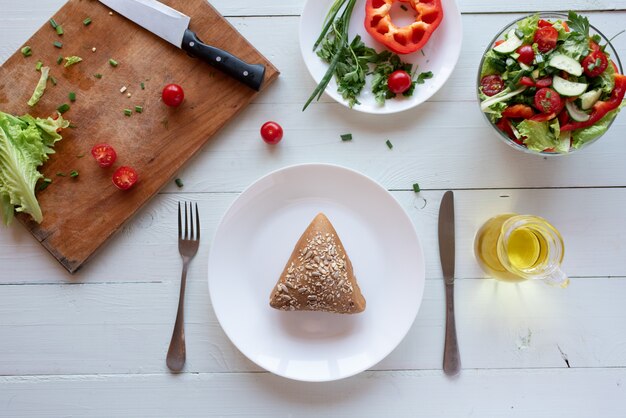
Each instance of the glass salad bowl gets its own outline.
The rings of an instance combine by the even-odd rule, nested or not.
[[[566,155],[580,150],[588,146],[596,141],[607,132],[614,120],[614,119],[606,123],[607,128],[606,131],[594,138],[587,141],[576,147],[572,146],[567,150],[555,151],[547,150],[539,151],[527,148],[527,146],[523,145],[521,139],[517,142],[512,139],[504,132],[497,127],[495,122],[491,120],[488,114],[480,110],[486,120],[492,127],[496,135],[503,141],[510,146],[518,150],[531,154],[546,156],[555,156]],[[496,41],[504,39],[506,34],[515,29],[519,22],[536,14],[530,14],[512,22],[499,31],[487,46],[483,54],[478,68],[476,90],[479,106],[481,103],[481,72],[489,51],[494,47]],[[600,39],[599,45],[606,45],[605,51],[608,55],[609,60],[608,64],[610,67],[612,59],[619,74],[624,74],[622,64],[616,51],[608,38],[590,23],[589,28],[589,36],[599,35]],[[555,22],[559,20],[564,22],[568,20],[568,15],[563,13],[547,13],[537,13],[540,19],[547,20],[551,22]],[[518,131],[514,128],[515,136],[521,137]]]

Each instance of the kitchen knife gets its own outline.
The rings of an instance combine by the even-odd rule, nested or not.
[[[253,89],[259,91],[264,78],[265,68],[262,64],[249,64],[227,52],[215,47],[203,43],[194,32],[189,29],[190,18],[174,9],[155,0],[98,0],[118,13],[179,48],[183,49],[191,56],[200,58],[216,68]]]
[[[447,191],[444,195],[441,203],[439,215],[439,241],[440,257],[444,279],[446,299],[446,320],[445,343],[443,363],[443,370],[448,375],[457,375],[460,371],[460,357],[456,333],[454,305],[454,284],[455,262],[455,234],[454,211],[454,197],[452,191]]]

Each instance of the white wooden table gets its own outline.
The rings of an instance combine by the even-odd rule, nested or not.
[[[457,68],[446,86],[426,104],[402,114],[377,119],[349,110],[325,98],[302,113],[301,106],[314,86],[299,55],[297,31],[303,0],[213,0],[213,4],[282,71],[281,79],[230,124],[180,173],[185,188],[169,185],[80,272],[72,277],[19,225],[0,230],[0,417],[67,417],[346,416],[361,417],[402,416],[439,417],[626,417],[626,116],[620,115],[608,135],[580,154],[550,160],[521,154],[500,143],[483,120],[474,97],[475,72],[483,50],[496,30],[527,11],[580,9],[610,37],[626,27],[626,0],[523,0],[515,2],[459,0],[464,26],[464,46]],[[421,310],[408,336],[392,354],[369,371],[340,382],[307,384],[284,380],[259,369],[238,352],[217,323],[207,291],[207,260],[212,236],[227,207],[247,185],[273,169],[304,162],[332,162],[356,169],[385,185],[408,211],[425,249],[427,280]],[[484,279],[471,253],[473,236],[480,224],[492,215],[510,211],[545,216],[561,230],[566,242],[565,269],[572,278],[568,290],[556,289],[537,283],[514,285]],[[440,198],[446,189],[455,189],[457,212],[457,324],[464,370],[459,378],[449,380],[441,371],[444,317],[443,290],[437,245],[436,222]],[[189,273],[186,326],[188,358],[185,374],[170,375],[164,361],[176,309],[181,264],[176,242],[175,203],[183,198],[200,202],[204,240]],[[6,59],[63,4],[64,0],[0,0],[0,63]],[[259,138],[258,129],[265,120],[278,120],[286,130],[283,142],[271,153]],[[616,49],[626,58],[626,34],[614,39]],[[351,131],[354,141],[343,144],[338,135]],[[410,188],[416,181],[424,190],[417,195]],[[385,139],[393,141],[393,151],[386,148]]]

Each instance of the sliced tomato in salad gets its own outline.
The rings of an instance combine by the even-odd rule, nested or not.
[[[534,99],[534,103],[536,108],[541,112],[547,114],[560,112],[563,106],[563,102],[559,94],[554,90],[550,88],[540,88],[536,93]]]
[[[504,88],[504,80],[500,75],[494,74],[485,76],[481,79],[481,83],[482,91],[485,95],[489,96],[493,96],[501,92]]]
[[[536,81],[535,84],[536,87],[541,88],[548,87],[552,85],[552,78],[548,77],[544,78],[543,78]]]
[[[540,28],[545,27],[552,27],[552,23],[548,21],[543,19],[539,19],[538,23],[538,27]]]
[[[516,104],[508,107],[502,112],[502,116],[511,119],[529,119],[531,118],[536,114],[532,107],[524,104]]]
[[[553,119],[557,116],[555,112],[551,113],[541,113],[534,116],[529,119],[530,120],[537,122],[543,122],[548,121]]]
[[[534,41],[537,45],[537,49],[541,52],[544,53],[548,52],[556,48],[557,43],[558,39],[558,31],[551,25],[549,26],[539,27],[534,35]]]
[[[581,63],[584,72],[586,76],[592,77],[596,77],[600,75],[607,69],[608,65],[608,60],[607,56],[603,52],[599,50],[595,50],[586,56]]]
[[[535,54],[533,49],[532,46],[528,45],[521,45],[516,51],[516,52],[519,56],[517,60],[521,63],[522,63],[526,65],[532,65],[534,61],[535,57]]]

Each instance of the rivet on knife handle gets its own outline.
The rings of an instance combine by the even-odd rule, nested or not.
[[[258,64],[249,64],[243,61],[229,53],[220,49],[206,44],[201,41],[193,31],[186,29],[183,39],[182,48],[191,55],[202,59],[211,65],[253,89],[257,91],[259,90],[263,82],[265,71],[265,66]]]

